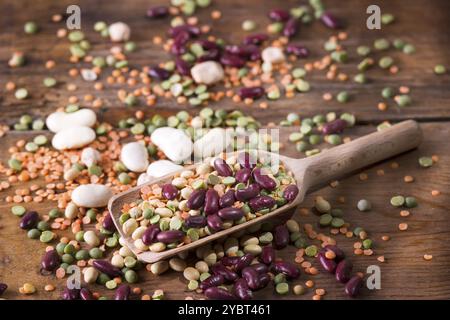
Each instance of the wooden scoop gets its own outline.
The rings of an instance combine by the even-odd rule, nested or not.
[[[259,155],[277,157],[285,166],[287,170],[293,173],[300,191],[295,200],[271,212],[249,221],[215,233],[188,244],[158,253],[147,251],[142,253],[135,247],[131,238],[124,235],[119,220],[122,207],[125,203],[130,203],[140,198],[140,190],[143,185],[135,187],[123,193],[116,195],[110,199],[108,207],[118,231],[125,240],[125,243],[139,259],[145,262],[152,263],[204,245],[209,242],[234,233],[273,218],[281,213],[293,208],[303,201],[305,195],[308,191],[319,187],[350,173],[417,147],[421,142],[422,134],[417,122],[408,120],[381,131],[370,134],[345,144],[332,148],[312,157],[296,159],[263,151],[258,151]],[[145,184],[163,184],[169,182],[173,178],[173,173]],[[197,165],[192,165],[182,170],[193,169]]]

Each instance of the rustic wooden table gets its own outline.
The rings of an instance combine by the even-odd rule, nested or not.
[[[347,199],[341,206],[349,222],[366,228],[375,243],[374,256],[352,256],[352,241],[339,236],[339,243],[352,257],[357,271],[365,272],[367,266],[374,264],[381,266],[381,290],[364,291],[362,299],[450,299],[450,223],[448,219],[450,208],[450,145],[448,141],[450,134],[450,79],[448,74],[441,76],[434,75],[433,68],[436,64],[450,65],[449,47],[450,41],[450,2],[443,0],[426,1],[422,0],[400,1],[379,1],[383,11],[394,13],[398,21],[377,31],[366,30],[366,8],[374,1],[366,0],[348,0],[343,3],[335,1],[324,1],[331,11],[346,20],[349,38],[346,42],[352,63],[345,64],[342,69],[351,75],[355,75],[355,48],[361,44],[371,45],[375,39],[384,36],[390,39],[401,38],[415,44],[417,52],[410,56],[394,54],[401,72],[394,76],[380,70],[369,71],[371,82],[365,85],[357,85],[352,82],[329,82],[323,75],[313,74],[309,79],[312,86],[311,92],[289,100],[282,99],[270,103],[269,109],[263,111],[257,107],[245,107],[245,111],[254,116],[263,123],[280,121],[290,112],[297,112],[303,117],[330,111],[354,113],[358,120],[357,125],[345,133],[353,138],[373,131],[382,120],[398,121],[412,118],[421,122],[425,138],[419,149],[368,169],[368,180],[362,182],[357,175],[342,180],[337,188],[325,188],[315,193],[325,196],[335,203],[341,195]],[[82,28],[91,40],[95,53],[105,53],[109,46],[92,31],[93,24],[100,19],[107,22],[124,21],[132,27],[132,38],[141,48],[131,55],[130,61],[138,66],[153,64],[164,59],[165,53],[152,44],[151,38],[166,29],[167,20],[149,22],[144,16],[149,1],[86,1],[3,0],[1,4],[0,35],[0,122],[11,125],[24,113],[42,117],[67,103],[67,97],[73,94],[66,89],[66,83],[76,83],[79,88],[75,94],[81,98],[92,90],[84,81],[68,77],[68,70],[73,66],[68,61],[68,42],[55,37],[56,30],[63,25],[51,23],[51,15],[64,12],[68,4],[78,3],[82,8]],[[18,219],[9,213],[11,205],[5,202],[5,197],[14,193],[14,187],[0,193],[0,281],[10,285],[5,298],[57,299],[64,283],[53,276],[43,277],[39,272],[39,262],[45,245],[37,241],[28,240],[25,233],[18,229]],[[212,22],[209,16],[210,9],[199,13],[200,21],[211,22],[216,33],[227,40],[237,41],[242,38],[241,21],[250,17],[264,26],[267,22],[266,14],[270,8],[294,6],[299,1],[215,0],[212,8],[222,10],[222,20]],[[164,288],[168,298],[185,298],[182,276],[172,271],[156,278],[143,270],[140,285],[150,295],[155,289]],[[380,100],[380,89],[388,85],[393,87],[410,86],[413,105],[400,110],[392,105],[386,112],[378,111],[377,104]],[[132,116],[136,110],[124,107],[117,99],[116,89],[113,85],[100,92],[105,104],[98,113],[102,120],[112,123],[123,117]],[[297,38],[312,51],[312,59],[319,57],[324,42],[333,32],[316,23],[309,27],[302,28]],[[407,219],[400,217],[399,210],[390,206],[389,199],[397,193],[416,196],[420,204]],[[342,299],[346,297],[341,286],[326,273],[313,277],[318,287],[327,288],[326,299]],[[8,158],[7,149],[19,139],[34,136],[34,132],[10,132],[1,139],[1,159],[4,163]],[[149,115],[159,112],[170,113],[187,107],[162,99],[153,107],[141,108]],[[31,98],[19,101],[3,89],[7,81],[13,81],[29,89]],[[348,103],[324,102],[321,97],[326,92],[336,93],[344,89],[352,93],[353,99]],[[29,63],[22,68],[10,69],[7,62],[13,50],[26,51]],[[293,144],[287,142],[288,133],[297,128],[282,128],[281,140],[286,142],[282,152],[290,156],[299,156]],[[420,168],[416,159],[425,155],[438,155],[441,160],[430,169]],[[35,36],[23,35],[23,23],[34,19],[41,27],[41,32]],[[24,297],[17,289],[26,282],[33,282],[39,290],[36,294]],[[373,203],[373,211],[361,214],[356,208],[356,201],[364,197]],[[61,84],[49,90],[41,85],[43,76],[56,76]],[[297,212],[295,218],[304,223],[316,223],[317,219],[314,215],[302,216]],[[278,298],[269,287],[257,294],[258,298]],[[49,201],[34,206],[38,212],[45,212],[55,205]],[[279,252],[285,259],[292,259],[296,249],[290,248]],[[236,105],[225,100],[214,107],[234,109]],[[42,288],[48,283],[55,284],[59,288],[50,294]],[[43,65],[49,59],[55,60],[57,66],[49,71]],[[401,232],[397,228],[400,222],[408,222],[409,230]],[[309,195],[302,206],[311,208],[314,195]],[[402,182],[405,175],[415,176],[415,182],[410,184]],[[424,261],[423,254],[433,254],[432,261]],[[391,241],[381,241],[381,235],[391,235]],[[431,190],[441,190],[441,195],[432,197]],[[376,258],[383,254],[387,262],[379,263]],[[310,299],[314,292],[310,289],[303,299]],[[386,174],[377,176],[377,169],[384,169]],[[399,168],[391,168],[392,161],[399,163]],[[94,289],[112,295],[99,286]],[[301,282],[311,278],[303,274]],[[156,0],[151,4],[168,1]],[[287,299],[298,298],[290,294]]]

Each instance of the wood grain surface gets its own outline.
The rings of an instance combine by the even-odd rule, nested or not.
[[[421,122],[424,140],[419,148],[366,170],[368,180],[362,181],[355,175],[342,180],[336,188],[327,187],[307,196],[301,207],[311,208],[315,195],[322,195],[344,210],[346,220],[354,226],[364,227],[375,242],[373,256],[353,256],[353,241],[339,235],[336,239],[355,264],[356,271],[365,272],[367,265],[380,265],[382,273],[382,290],[363,291],[362,299],[450,299],[450,223],[448,217],[450,209],[450,145],[447,140],[450,135],[450,75],[437,76],[432,73],[435,64],[450,66],[449,48],[450,2],[443,0],[410,0],[407,5],[401,0],[379,1],[382,11],[396,14],[397,22],[378,31],[370,31],[365,28],[366,8],[373,0],[348,0],[344,2],[324,1],[329,9],[345,20],[349,37],[345,43],[350,53],[350,62],[341,67],[351,75],[357,74],[355,63],[359,60],[354,49],[361,44],[371,45],[376,38],[383,37],[390,39],[401,38],[414,44],[418,50],[415,55],[392,54],[401,70],[395,77],[377,68],[368,72],[371,82],[365,85],[358,85],[351,82],[329,82],[321,72],[307,75],[312,87],[311,92],[271,103],[267,110],[261,110],[256,106],[246,106],[226,100],[210,107],[231,109],[242,108],[263,123],[280,121],[290,112],[298,112],[302,117],[330,111],[354,113],[358,120],[357,126],[345,132],[345,136],[357,137],[375,131],[375,125],[384,120],[396,121],[413,118]],[[82,26],[93,46],[92,54],[105,53],[110,45],[91,30],[95,21],[103,20],[107,22],[124,21],[132,27],[132,39],[138,43],[140,49],[129,56],[132,66],[154,65],[168,57],[160,48],[153,45],[151,39],[166,29],[167,20],[151,21],[144,18],[149,1],[97,1],[3,0],[0,4],[0,12],[4,13],[0,22],[0,123],[12,124],[24,113],[43,117],[56,109],[67,104],[67,98],[73,94],[81,98],[89,92],[105,100],[104,107],[97,111],[101,120],[116,123],[119,119],[133,115],[136,109],[124,107],[117,97],[118,85],[106,86],[102,92],[94,92],[90,85],[78,78],[69,78],[68,71],[73,65],[69,63],[68,41],[55,38],[56,30],[63,25],[51,23],[51,14],[64,12],[67,5],[77,3],[82,7]],[[0,282],[8,282],[9,288],[4,297],[10,299],[58,299],[65,281],[39,274],[39,264],[45,245],[28,239],[25,232],[18,228],[19,219],[10,213],[10,206],[3,199],[15,191],[11,189],[0,192]],[[296,5],[299,1],[283,0],[226,0],[216,0],[211,8],[222,10],[222,20],[212,22],[209,17],[210,9],[202,11],[199,16],[202,23],[212,23],[215,33],[228,40],[237,41],[243,37],[241,22],[250,16],[262,26],[267,23],[267,11],[272,8]],[[144,270],[139,273],[141,280],[138,286],[151,295],[155,289],[164,289],[168,298],[183,299],[188,293],[183,291],[185,284],[181,274],[170,271],[157,278]],[[377,111],[377,103],[381,101],[380,92],[385,85],[396,87],[406,85],[410,87],[413,103],[410,107],[399,109],[392,105],[386,112]],[[308,61],[321,57],[323,44],[333,32],[316,23],[302,29],[296,39],[311,49],[312,57]],[[344,288],[325,272],[313,277],[304,275],[295,283],[303,283],[308,279],[314,279],[317,288],[326,288],[326,299],[345,299]],[[419,206],[411,210],[411,216],[404,218],[388,202],[395,194],[412,195],[418,199]],[[183,109],[195,114],[198,109],[178,104],[174,101],[160,99],[154,107],[138,106],[149,115],[157,112],[167,114]],[[4,163],[9,157],[7,149],[18,140],[33,137],[37,132],[10,132],[0,139],[0,160]],[[16,100],[12,93],[3,90],[7,81],[13,81],[29,90],[31,97],[22,101]],[[10,69],[7,64],[13,50],[26,51],[29,63],[22,68]],[[336,93],[342,90],[350,91],[353,97],[349,103],[326,102],[321,99],[324,92]],[[281,139],[284,143],[283,154],[292,157],[300,157],[293,144],[287,142],[289,133],[299,128],[281,128]],[[430,169],[420,168],[417,160],[420,156],[436,154],[441,160]],[[23,24],[29,20],[37,21],[43,30],[35,36],[23,35]],[[17,289],[26,282],[32,282],[39,289],[35,295],[22,296]],[[360,213],[355,206],[361,197],[370,200],[373,206],[372,212]],[[317,223],[317,217],[311,213],[305,216],[298,211],[294,217],[301,223]],[[54,76],[60,82],[56,88],[48,89],[41,84],[45,76]],[[257,293],[256,298],[278,298],[271,286]],[[33,208],[42,214],[54,207],[54,203],[33,204]],[[285,259],[293,261],[295,248],[291,247],[278,253]],[[284,299],[310,299],[314,293],[309,289],[304,296],[287,295]],[[42,288],[49,283],[56,285],[58,289],[50,294]],[[45,69],[44,64],[49,59],[53,59],[57,66],[51,70]],[[110,297],[114,293],[94,284],[94,289]],[[67,91],[66,85],[73,82],[80,88],[74,93]],[[408,231],[398,231],[398,225],[401,221],[409,224]],[[415,182],[408,184],[402,180],[405,175],[415,176]],[[423,259],[423,254],[432,254],[433,258],[430,262]],[[381,241],[381,235],[391,235],[391,241]],[[441,190],[441,195],[432,197],[431,190]],[[379,263],[376,258],[383,254],[387,262]],[[390,166],[393,160],[400,165],[396,170]],[[345,196],[346,202],[339,205],[337,199]],[[377,175],[378,168],[386,171],[384,176]],[[158,0],[154,4],[167,2]]]

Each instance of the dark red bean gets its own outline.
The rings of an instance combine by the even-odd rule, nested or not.
[[[354,276],[346,283],[345,288],[345,293],[351,297],[356,297],[359,293],[363,285],[363,281],[361,277],[357,276]]]
[[[157,241],[168,244],[169,243],[177,242],[183,239],[184,235],[184,234],[182,231],[178,230],[170,230],[168,231],[163,231],[159,232],[156,236]]]
[[[283,198],[289,202],[292,202],[297,196],[299,192],[298,186],[293,184],[286,187],[286,188],[283,192]]]
[[[20,222],[19,227],[22,229],[28,230],[34,228],[35,228],[39,221],[39,216],[37,212],[35,211],[29,211],[31,212],[27,212],[22,218]]]
[[[252,174],[252,170],[248,168],[243,168],[239,170],[236,173],[235,177],[237,182],[243,183],[247,183],[250,178]]]
[[[253,294],[248,285],[246,281],[246,280],[241,278],[237,280],[234,284],[233,289],[234,295],[238,297],[241,300],[249,300],[253,298]]]
[[[350,280],[352,271],[353,269],[353,265],[349,260],[345,259],[338,263],[336,268],[335,273],[336,280],[342,283],[346,283]]]
[[[262,248],[262,250],[261,254],[259,258],[261,262],[267,265],[269,265],[273,262],[275,261],[275,251],[273,247],[271,246],[266,246]]]
[[[180,41],[176,42],[174,42],[171,47],[171,49],[170,49],[172,54],[178,56],[185,54],[187,51],[186,44],[185,44]]]
[[[247,152],[242,152],[238,154],[237,160],[241,168],[253,169],[255,166],[257,162],[257,161],[256,157],[251,155]]]
[[[155,224],[149,226],[148,227],[145,231],[142,237],[142,240],[145,245],[150,245],[155,242],[157,235],[161,230],[160,231],[159,225]]]
[[[206,217],[202,215],[197,215],[199,216],[190,216],[186,219],[184,223],[187,228],[201,228],[206,226],[207,225],[207,221]]]
[[[91,292],[88,288],[81,288],[79,293],[81,300],[95,300]]]
[[[247,58],[259,52],[261,52],[260,51],[259,47],[253,44],[249,44],[247,45],[229,45],[225,47],[225,51],[233,55],[237,55],[244,58]]]
[[[269,283],[271,279],[269,275],[270,274],[264,273],[262,274],[260,274],[259,278],[260,284],[260,288],[259,286],[258,290],[261,289],[265,288]]]
[[[216,42],[211,41],[204,39],[200,39],[195,41],[195,43],[197,43],[205,50],[219,49],[219,47]]]
[[[201,208],[203,206],[205,199],[206,194],[206,190],[204,189],[197,189],[192,192],[187,202],[187,207],[190,209],[196,210]]]
[[[207,288],[220,286],[221,285],[225,283],[225,279],[224,279],[223,275],[219,274],[214,274],[216,275],[212,275],[206,279],[201,282],[199,286],[203,291],[207,289]]]
[[[300,275],[300,271],[297,267],[297,266],[289,262],[283,261],[276,261],[273,265],[272,270],[276,273],[282,273],[291,279],[295,279],[299,277]]]
[[[257,263],[255,264],[254,264],[249,265],[259,273],[257,274],[264,274],[268,272],[269,271],[268,266],[262,263]]]
[[[179,57],[178,56],[175,60],[175,63],[177,71],[182,75],[186,76],[190,75],[190,68],[189,63]]]
[[[255,87],[244,87],[239,89],[238,91],[238,95],[243,99],[249,98],[253,99],[257,99],[263,96],[265,92],[264,88],[262,87],[257,86]]]
[[[274,199],[272,197],[263,195],[264,196],[258,196],[252,199],[248,203],[253,212],[256,212],[265,209],[269,209],[273,207],[276,203]]]
[[[225,160],[221,158],[218,158],[214,160],[214,167],[220,176],[226,177],[234,175],[233,174],[233,172],[231,168],[226,162]]]
[[[223,229],[223,222],[221,218],[216,214],[212,214],[214,215],[208,215],[207,218],[207,224],[209,229],[215,232],[217,232]]]
[[[290,17],[290,15],[288,11],[281,9],[274,9],[270,11],[268,15],[271,20],[278,22],[282,22],[287,21]]]
[[[323,252],[320,252],[318,256],[319,261],[324,270],[330,273],[334,273],[337,265],[335,261],[331,259],[328,259]]]
[[[253,268],[249,267],[247,267],[242,270],[242,276],[245,280],[247,282],[248,286],[250,289],[255,290],[259,289],[261,284],[260,281],[260,276],[258,272]]]
[[[327,245],[321,250],[325,251],[326,250],[330,250],[334,252],[336,257],[335,258],[334,260],[337,262],[339,262],[344,259],[345,259],[345,253],[341,249],[334,245]]]
[[[326,135],[338,133],[342,132],[347,126],[347,122],[344,120],[340,119],[336,119],[336,120],[326,123],[322,126],[322,133]]]
[[[238,263],[241,258],[242,257],[234,256],[224,256],[220,261],[224,266],[233,267]]]
[[[112,278],[117,277],[121,277],[123,274],[121,270],[117,267],[114,266],[109,262],[105,260],[94,260],[93,263],[93,267],[97,269],[99,271],[103,273],[104,273]]]
[[[233,294],[226,290],[222,288],[216,287],[212,287],[205,290],[204,293],[207,298],[213,300],[236,300],[236,298]]]
[[[210,188],[206,193],[205,197],[204,210],[205,214],[208,215],[217,213],[219,209],[219,195],[217,191],[212,188]]]
[[[262,56],[260,51],[256,52],[255,52],[250,55],[249,59],[250,61],[254,61],[261,60]]]
[[[190,36],[197,37],[201,32],[200,28],[199,28],[195,26],[184,24],[186,25],[175,26],[177,27],[171,27],[169,30],[169,36],[171,36],[173,38],[177,36],[180,32],[187,32]]]
[[[241,68],[245,65],[246,61],[242,58],[237,55],[225,54],[223,54],[220,59],[220,62],[222,65],[237,68]]]
[[[221,263],[217,263],[211,267],[211,271],[214,275],[218,274],[222,275],[225,281],[226,282],[231,283],[237,280],[239,277],[237,273],[229,269],[222,264]]]
[[[172,200],[176,198],[178,194],[178,189],[173,185],[169,183],[168,184],[164,184],[162,187],[162,196],[168,200]]]
[[[170,76],[170,72],[163,68],[156,66],[149,69],[148,73],[150,77],[160,80],[165,80],[169,78]]]
[[[285,24],[283,30],[283,34],[284,36],[289,38],[294,36],[298,31],[298,20],[295,18],[290,18]]]
[[[220,198],[219,203],[220,207],[223,208],[229,207],[233,205],[235,201],[235,191],[234,189],[230,189]]]
[[[274,245],[276,249],[282,249],[286,247],[289,243],[290,237],[288,228],[284,225],[279,225],[275,227],[274,232]]]
[[[223,219],[226,220],[237,220],[243,217],[244,215],[244,213],[242,209],[233,207],[227,207],[229,208],[224,208],[218,211],[218,216]]]
[[[200,62],[211,61],[219,61],[220,59],[220,51],[217,49],[212,49],[203,53],[203,54],[196,60]]]
[[[250,44],[259,45],[268,40],[269,38],[270,37],[266,34],[253,34],[246,37],[245,38],[243,42],[245,44]]]
[[[44,270],[49,271],[53,271],[59,267],[61,262],[60,256],[59,255],[56,250],[52,249],[52,250],[47,251],[42,258],[41,262],[41,266]]]
[[[116,229],[114,222],[112,218],[111,214],[107,213],[104,218],[102,224],[103,229],[108,230],[106,231],[114,232]]]
[[[80,289],[70,289],[66,287],[63,291],[61,296],[63,300],[78,300],[80,297]]]
[[[254,183],[250,185],[246,188],[240,189],[236,189],[235,194],[235,198],[240,201],[246,201],[254,198],[257,197],[260,192],[260,188],[258,184]],[[250,172],[250,169],[240,169],[243,170],[249,170]]]
[[[320,18],[320,19],[325,26],[332,29],[338,29],[342,27],[342,25],[340,21],[334,16],[330,13],[326,12],[325,14],[324,12]]]
[[[268,174],[265,174],[263,170],[260,168],[255,168],[252,173],[255,181],[257,183],[263,188],[267,190],[271,191],[275,189],[277,185],[275,180],[271,178]]]
[[[245,268],[250,265],[254,258],[255,258],[253,254],[248,253],[246,254],[245,254],[241,257],[240,258],[238,262],[236,263],[235,268],[236,271],[239,272]]]
[[[295,44],[288,44],[286,48],[286,53],[294,55],[300,58],[305,58],[309,56],[309,50],[305,47],[301,45]]]
[[[169,8],[166,6],[154,6],[156,7],[149,8],[147,11],[147,12],[146,16],[151,19],[159,19],[168,16],[169,12]]]
[[[6,291],[8,287],[7,284],[3,283],[0,283],[0,296],[2,296],[5,291]]]
[[[127,284],[122,284],[115,290],[114,300],[129,300],[129,298],[131,291],[130,286]]]

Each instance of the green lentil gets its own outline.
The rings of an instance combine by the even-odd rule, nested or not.
[[[318,252],[318,248],[314,245],[311,245],[305,248],[305,254],[310,257],[312,257],[316,256]]]
[[[370,211],[372,207],[371,203],[367,200],[366,199],[362,199],[358,201],[357,206],[358,210],[362,212]]]
[[[83,32],[78,30],[74,30],[76,31],[71,31],[68,35],[68,37],[69,41],[74,42],[79,42],[83,40],[84,40],[85,36]]]
[[[285,294],[289,293],[289,287],[288,283],[280,283],[276,285],[276,292],[281,295],[285,295]]]
[[[341,113],[340,119],[344,120],[346,121],[348,126],[351,127],[355,125],[356,119],[354,115],[352,114],[347,113],[343,113],[342,115]]]
[[[431,167],[433,164],[433,159],[431,157],[423,156],[425,157],[420,157],[418,160],[420,166],[426,168]]]
[[[331,54],[331,56],[332,60],[333,60],[340,63],[345,63],[348,59],[348,55],[346,51],[333,51]]]
[[[365,75],[366,74],[360,73],[356,75],[355,74],[354,81],[355,82],[361,84],[363,84],[367,82],[367,79]]]
[[[360,227],[356,227],[353,231],[353,234],[358,237],[359,237],[360,233],[364,231],[364,229]]]
[[[236,179],[234,177],[230,176],[231,177],[227,177],[223,178],[222,183],[226,185],[233,185],[236,181]]]
[[[316,145],[320,143],[321,141],[321,136],[316,134],[312,134],[314,135],[309,136],[309,143],[312,145]]]
[[[20,217],[24,215],[26,211],[26,208],[22,206],[18,205],[16,205],[12,207],[11,210],[12,213],[17,216]]]
[[[392,197],[390,201],[391,205],[395,207],[399,207],[403,206],[405,202],[405,198],[403,196],[399,195]]]
[[[16,159],[12,158],[8,160],[8,166],[15,171],[21,171],[22,169],[22,162]]]
[[[25,22],[24,28],[24,32],[27,34],[36,34],[38,32],[39,28],[37,24],[35,22],[31,21],[26,23]]]
[[[438,75],[441,75],[446,73],[447,71],[446,67],[443,65],[439,64],[434,67],[434,73]]]
[[[76,241],[81,242],[85,241],[84,240],[84,231],[78,231],[75,235],[75,237]]]
[[[342,209],[338,208],[333,208],[330,213],[334,217],[343,217],[344,213]]]
[[[144,124],[142,123],[136,123],[130,130],[133,135],[139,135],[144,133],[146,128]]]
[[[107,238],[106,243],[105,241],[106,246],[112,248],[116,247],[119,243],[118,237],[114,236],[112,237]]]
[[[371,239],[366,239],[364,240],[363,240],[362,244],[364,249],[371,249],[372,247],[373,242],[372,241]]]
[[[121,184],[127,185],[127,184],[131,183],[131,178],[128,174],[128,173],[125,172],[121,172],[118,176],[118,178]]]
[[[35,130],[42,130],[44,128],[45,124],[43,120],[39,119],[35,120],[34,120],[32,124],[32,129]],[[35,142],[36,144],[36,141]]]
[[[401,107],[405,107],[410,105],[412,101],[411,97],[409,95],[403,94],[404,95],[399,95],[395,97],[395,100],[398,106]]]
[[[197,229],[193,228],[189,228],[191,229],[188,229],[186,233],[189,238],[193,241],[195,241],[199,239],[200,237],[199,233],[198,233]]]
[[[69,48],[72,55],[79,58],[83,58],[86,54],[85,50],[80,47],[79,45],[75,44],[73,45],[71,45],[70,48]]]
[[[296,89],[300,92],[308,92],[310,90],[310,86],[309,82],[306,81],[302,79],[298,79],[296,83]]]
[[[125,43],[124,48],[126,52],[134,52],[137,48],[137,44],[134,42],[130,41],[130,42]]]
[[[357,68],[358,68],[359,71],[365,71],[369,69],[370,67],[374,65],[374,62],[372,58],[365,58],[359,63]]]
[[[95,259],[99,259],[103,257],[103,251],[98,248],[93,248],[89,250],[89,254],[91,258]]]
[[[401,50],[404,48],[405,44],[405,42],[403,40],[399,39],[394,39],[393,44],[394,48]]]
[[[335,228],[339,228],[343,226],[345,223],[345,222],[342,218],[334,217],[331,222],[331,226]]]
[[[88,169],[89,176],[90,175],[101,176],[102,174],[102,168],[96,165],[91,165]]]
[[[105,285],[107,282],[111,280],[109,276],[103,273],[100,273],[98,277],[97,278],[97,283],[102,284],[100,285]]]
[[[107,29],[108,25],[103,21],[99,21],[94,24],[94,29],[96,32],[100,32],[106,29]]]
[[[308,143],[304,141],[299,141],[301,142],[296,143],[296,147],[297,151],[301,152],[305,152],[309,148],[309,144]]]
[[[67,113],[71,113],[75,112],[79,110],[79,105],[75,104],[70,104],[66,106],[65,111]]]
[[[34,152],[38,150],[39,146],[33,142],[28,142],[25,146],[25,150],[29,152]]]
[[[40,237],[40,241],[44,243],[47,243],[53,240],[55,236],[56,235],[52,232],[47,230],[45,231],[43,231]]]
[[[283,273],[279,273],[275,275],[273,280],[276,285],[281,283],[285,283],[287,280],[286,275],[283,274]]]
[[[72,255],[68,254],[63,254],[61,258],[62,262],[65,263],[69,264],[70,266],[74,261],[74,257]]]
[[[388,99],[393,97],[394,95],[394,90],[390,87],[386,87],[382,89],[381,94],[383,98]]]
[[[381,20],[382,24],[387,25],[388,25],[394,22],[395,20],[395,19],[394,15],[389,13],[386,13],[381,15]]]
[[[77,261],[84,260],[88,260],[90,258],[89,251],[84,249],[81,249],[75,253],[75,258]]]
[[[294,142],[296,142],[302,140],[304,136],[302,133],[298,132],[294,132],[289,135],[289,141]]]
[[[124,275],[127,282],[132,284],[138,282],[138,274],[133,270],[127,270]]]
[[[50,77],[46,77],[45,79],[44,77],[43,83],[45,87],[53,87],[55,86],[57,82],[55,78]]]
[[[394,62],[393,58],[389,56],[384,56],[386,57],[382,57],[379,61],[379,65],[382,69],[386,69],[392,66]]]
[[[44,221],[39,221],[37,225],[37,229],[41,231],[45,231],[50,229],[50,226],[48,222]]]
[[[337,134],[332,134],[327,136],[327,142],[333,145],[338,145],[342,143],[342,138]]]
[[[333,216],[330,214],[324,214],[320,216],[319,223],[322,226],[329,226],[331,223],[333,219]]]
[[[128,106],[132,106],[136,105],[138,100],[136,96],[132,94],[128,94],[124,100],[124,103]]]
[[[374,48],[378,50],[387,50],[390,46],[390,44],[388,40],[384,38],[382,38],[374,41]]]
[[[57,244],[55,250],[56,248],[56,250],[60,255],[64,254],[64,251],[66,244],[61,242]]]
[[[417,199],[415,197],[409,196],[405,198],[405,206],[408,208],[412,208],[417,207],[418,203],[417,204]]]
[[[106,288],[112,290],[116,288],[117,286],[117,284],[115,280],[110,280],[105,283]]]
[[[48,214],[51,219],[55,219],[61,216],[61,213],[58,208],[54,208],[50,210]]]
[[[358,46],[357,49],[357,54],[361,56],[368,56],[371,52],[371,48],[367,46]]]
[[[197,280],[190,280],[187,287],[188,287],[189,290],[192,291],[196,290],[199,286],[199,284]]]
[[[348,102],[350,97],[349,93],[346,91],[342,91],[337,94],[336,99],[338,102],[343,103]]]
[[[307,75],[305,74],[307,73],[305,69],[301,68],[296,68],[292,70],[292,75],[295,79],[302,78]]]
[[[30,229],[27,233],[27,237],[31,239],[38,239],[40,237],[41,233],[39,230],[34,228],[35,229]]]
[[[403,52],[406,54],[414,54],[416,51],[415,47],[411,44],[405,44],[403,48]]]
[[[28,97],[28,93],[27,89],[23,88],[20,88],[15,91],[15,95],[16,99],[21,100],[26,99]]]
[[[97,211],[94,209],[92,208],[86,211],[86,215],[91,221],[95,221],[96,219]]]

